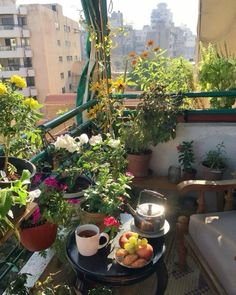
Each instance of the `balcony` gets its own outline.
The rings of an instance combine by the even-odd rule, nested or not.
[[[0,73],[0,77],[9,78],[13,75],[18,75],[22,77],[27,77],[28,75],[27,68],[22,67],[19,65],[14,65],[16,66],[11,66],[3,67],[1,72]]]
[[[22,37],[22,27],[21,27],[17,25],[0,25],[0,38],[13,38],[18,37],[18,38]]]
[[[153,138],[140,136],[135,128],[129,127],[130,135],[119,150],[118,146],[124,140],[117,131],[123,123],[129,123],[141,108],[145,111],[139,119],[150,123],[138,125],[141,129],[145,127],[145,132],[158,131],[163,137],[156,145],[149,144],[147,148],[151,150],[151,160],[145,177],[135,177],[131,183],[132,193],[127,201],[136,206],[140,190],[150,189],[164,194],[167,199],[155,198],[152,205],[149,203],[148,213],[141,217],[148,218],[149,225],[152,217],[152,209],[156,203],[165,204],[165,219],[169,222],[171,230],[167,234],[166,230],[158,231],[158,238],[143,232],[140,236],[146,236],[149,242],[155,247],[166,245],[165,257],[166,269],[163,265],[163,256],[153,260],[143,268],[131,270],[118,262],[110,252],[110,245],[91,258],[79,256],[75,239],[75,229],[83,217],[81,204],[83,200],[79,200],[79,212],[77,207],[68,227],[63,225],[58,234],[67,246],[67,260],[73,248],[72,267],[79,271],[79,258],[92,267],[92,280],[109,279],[114,278],[114,289],[122,294],[137,294],[142,291],[146,294],[163,294],[167,283],[167,270],[170,277],[167,288],[167,294],[178,295],[197,293],[202,294],[235,294],[235,229],[236,223],[235,212],[218,212],[224,208],[227,211],[236,207],[235,191],[236,187],[235,173],[236,165],[235,151],[236,125],[236,109],[207,110],[180,108],[179,99],[188,98],[192,101],[200,98],[225,99],[229,101],[236,96],[236,90],[189,92],[184,91],[166,93],[169,99],[178,109],[176,113],[169,115],[168,102],[161,104],[162,95],[155,97],[155,103],[143,105],[141,104],[154,93],[153,87],[147,96],[142,96],[142,92],[123,93],[103,92],[102,99],[111,104],[109,108],[102,109],[102,105],[95,107],[95,113],[101,108],[102,125],[96,125],[96,119],[86,112],[97,104],[101,97],[94,97],[86,102],[82,94],[86,84],[81,84],[78,93],[78,101],[84,101],[80,105],[51,120],[40,125],[42,140],[44,145],[31,159],[36,165],[41,177],[58,176],[57,173],[71,176],[66,165],[76,159],[74,168],[78,168],[84,152],[92,150],[91,146],[95,146],[82,167],[86,170],[95,161],[102,161],[99,166],[96,162],[95,171],[89,171],[93,177],[92,185],[96,187],[96,178],[99,171],[105,168],[112,169],[117,166],[113,163],[118,160],[118,168],[123,162],[123,154],[128,157],[127,145],[134,141],[134,149],[136,142],[145,138],[151,142]],[[62,279],[63,285],[71,267],[67,268],[66,262],[56,264],[58,258],[62,258],[63,252],[61,246],[56,254],[52,248],[45,251],[47,258],[41,258],[35,252],[23,269],[23,273],[30,273],[37,278],[41,272],[45,278],[53,268],[54,273],[63,271]],[[220,141],[224,142],[227,153],[227,167],[224,171],[224,180],[208,181],[201,162],[208,151],[213,149]],[[183,165],[180,158],[183,142],[194,142],[193,150],[187,153],[187,162],[192,159],[192,151],[195,159],[194,166],[197,170],[197,178],[182,182],[180,164]],[[76,145],[77,149],[65,155],[55,153],[54,143],[57,136],[65,133],[77,138],[66,143],[56,151],[66,151]],[[105,121],[112,111],[117,110],[119,105],[122,106],[117,117],[115,131],[110,128],[111,121]],[[126,278],[131,279],[139,275],[138,284],[129,287],[116,288],[117,284],[124,283],[124,272]],[[118,134],[115,141],[109,140],[107,146],[99,146],[99,140],[106,138],[108,130]],[[37,205],[33,203],[15,225],[20,226],[22,219],[27,218],[25,227]],[[170,127],[173,120],[177,122],[176,137],[164,140],[166,134],[171,131]],[[0,272],[5,273],[11,271],[12,261],[0,265]],[[23,90],[26,96],[37,96],[37,89],[29,87]],[[178,180],[171,179],[170,171],[173,166],[178,173]],[[18,248],[9,255],[15,256],[14,261],[22,255]],[[66,95],[60,99],[62,110],[68,102]],[[186,244],[192,250],[187,252],[193,254],[185,262]],[[114,177],[109,181],[105,181],[103,185],[118,183],[118,179]],[[98,134],[104,136],[96,138],[97,142],[91,141],[91,134]],[[192,279],[194,283],[193,292],[190,285],[187,293],[185,288]],[[57,213],[61,206],[55,207],[55,200],[51,214]],[[164,122],[156,121],[158,117],[153,114],[155,109]],[[189,229],[186,215],[190,216],[194,211],[198,213],[191,216]],[[120,152],[117,158],[112,156],[108,161],[110,153]],[[179,67],[173,79],[176,83],[180,71]],[[131,229],[138,233],[139,229],[129,224]],[[78,138],[83,133],[89,134],[90,142],[86,136]],[[108,199],[109,191],[105,190],[104,199]],[[95,283],[91,285],[87,281],[86,288],[93,288]],[[124,165],[122,172],[123,177],[128,168]],[[104,273],[99,272],[106,261]],[[25,74],[29,75],[32,70],[27,68]],[[96,86],[102,86],[103,82],[100,79]],[[137,252],[136,247],[131,247],[131,252]],[[55,188],[55,179],[49,183]],[[118,247],[120,239],[117,235],[116,242]],[[13,233],[11,229],[7,234],[7,238]],[[153,277],[146,278],[150,273],[154,273]],[[101,289],[96,285],[95,293]],[[102,209],[110,206],[105,203]],[[128,248],[134,244],[129,241]],[[68,121],[72,121],[71,126],[67,125]],[[56,252],[60,245],[56,243]],[[74,221],[76,226],[70,227]],[[101,131],[105,126],[107,131]],[[40,204],[41,195],[37,201]],[[195,234],[195,240],[190,238]],[[39,288],[44,288],[42,282]],[[206,215],[205,210],[211,211]],[[46,237],[46,230],[42,235]],[[97,276],[93,275],[98,270]],[[55,198],[55,192],[51,197]],[[33,228],[38,226],[34,223]],[[121,81],[118,86],[122,86]],[[101,221],[100,226],[104,225]]]
[[[25,57],[25,47],[23,46],[0,46],[0,58],[21,58]]]

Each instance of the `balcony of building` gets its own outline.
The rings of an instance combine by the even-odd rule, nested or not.
[[[18,38],[22,37],[22,27],[17,25],[12,24],[10,25],[0,25],[0,38],[11,38],[18,37]]]
[[[0,58],[19,58],[28,57],[32,57],[32,51],[29,46],[0,46]]]
[[[167,140],[160,140],[157,145],[151,144],[147,147],[152,151],[146,175],[142,177],[138,176],[132,180],[129,202],[136,208],[141,190],[147,189],[164,194],[168,201],[159,202],[160,195],[151,205],[161,204],[165,206],[165,218],[170,226],[151,234],[140,230],[137,225],[127,228],[147,238],[155,250],[152,260],[145,261],[146,266],[137,270],[115,258],[114,253],[110,256],[113,246],[119,247],[119,238],[123,228],[119,228],[120,232],[113,242],[93,256],[87,257],[79,255],[75,239],[75,228],[80,224],[83,217],[81,206],[71,220],[70,229],[64,228],[57,233],[63,241],[63,245],[57,243],[55,249],[47,249],[43,259],[35,252],[20,273],[30,273],[29,281],[25,285],[32,287],[39,277],[43,282],[50,273],[60,273],[60,283],[65,286],[68,276],[73,280],[69,283],[71,292],[76,288],[77,294],[81,294],[79,289],[83,289],[84,294],[89,294],[87,289],[93,289],[94,294],[131,294],[164,294],[173,295],[200,294],[235,295],[235,234],[236,216],[235,212],[219,212],[236,208],[235,190],[236,186],[235,174],[236,164],[235,153],[236,123],[236,108],[219,110],[179,108],[176,113],[165,122],[156,121],[152,112],[155,107],[153,103],[152,108],[144,110],[149,124],[145,130],[159,130],[164,135],[169,131],[169,123],[176,120],[176,136]],[[78,156],[74,168],[78,166],[84,152],[91,151],[91,144],[97,147],[91,153],[83,167],[87,169],[94,159],[97,165],[95,171],[90,172],[95,181],[98,172],[106,167],[112,168],[118,158],[114,157],[110,163],[105,156],[101,163],[100,153],[105,150],[105,154],[109,159],[109,154],[119,150],[118,162],[123,163],[122,155],[128,155],[126,147],[134,138],[136,130],[132,128],[126,144],[117,132],[122,125],[128,122],[144,107],[142,103],[145,98],[142,91],[123,92],[118,94],[106,94],[102,97],[110,106],[105,105],[104,111],[100,115],[106,120],[110,111],[122,106],[114,124],[119,121],[114,130],[108,125],[108,130],[116,135],[105,147],[101,147],[99,142],[101,138],[92,136],[102,135],[102,141],[106,139],[108,131],[102,131],[105,123],[98,125],[96,119],[87,113],[95,106],[95,111],[99,112],[98,102],[102,98],[95,95],[88,100],[89,87],[85,77],[94,75],[86,70],[94,68],[92,64],[88,64],[81,77],[81,83],[77,94],[54,96],[47,101],[54,113],[64,113],[39,125],[44,145],[31,159],[40,175],[55,176],[55,171],[64,175],[68,164],[72,163],[75,155]],[[223,142],[227,154],[223,180],[207,180],[202,163],[205,155]],[[170,100],[179,103],[178,99],[188,98],[193,101],[203,98],[224,99],[229,100],[236,97],[236,90],[226,90],[224,91],[196,91],[166,94]],[[54,152],[56,138],[63,134],[67,134],[79,141],[78,148],[60,162],[63,156]],[[194,153],[194,167],[197,171],[197,175],[184,179],[180,155],[186,142],[193,146],[187,152],[187,163]],[[17,258],[30,254],[22,247],[18,247],[9,254],[14,259],[3,264],[2,273],[10,272]],[[31,204],[15,224],[19,226],[23,219],[28,220],[35,210],[35,204]],[[141,212],[141,216],[150,223],[150,217],[157,217],[149,207],[147,214]],[[58,257],[62,258],[65,247],[67,251],[66,261],[58,263]],[[0,242],[5,242],[14,231],[9,230]],[[33,96],[31,87],[24,89],[26,96]],[[125,218],[131,218],[126,210],[120,221],[125,223]],[[74,142],[72,138],[69,143],[61,148],[64,152]],[[159,115],[165,121],[164,114],[168,114],[168,109],[164,109]],[[104,7],[97,7],[97,17],[104,11]],[[35,288],[45,288],[41,283],[35,285]],[[159,250],[159,245],[163,251],[160,256],[156,255]],[[107,285],[113,288],[101,289],[101,285]],[[185,262],[187,244],[189,256]],[[73,198],[74,204],[83,201]],[[191,214],[189,231],[188,229],[188,218]],[[117,148],[122,142],[122,152]],[[96,82],[95,86],[102,84],[101,80]],[[129,171],[126,165],[122,173]],[[122,285],[128,284],[135,283],[126,288]],[[79,265],[86,261],[82,270]],[[66,263],[68,258],[71,262],[70,266]],[[74,274],[70,273],[72,268],[76,270]],[[82,145],[87,147],[81,152]],[[47,233],[43,232],[43,241]],[[119,181],[113,177],[112,182]],[[87,9],[86,1],[82,1]],[[83,133],[83,138],[77,138]],[[91,185],[96,187],[96,181]],[[90,11],[91,15],[96,9]],[[131,252],[137,248],[133,247]]]

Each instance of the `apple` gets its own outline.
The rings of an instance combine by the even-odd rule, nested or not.
[[[121,248],[124,248],[125,243],[127,243],[130,237],[134,234],[136,233],[129,231],[124,233],[123,233],[120,238],[119,240],[119,244]]]
[[[144,246],[140,245],[137,246],[136,253],[140,258],[144,258],[145,260],[149,260],[153,254],[153,247],[149,244],[148,244]]]

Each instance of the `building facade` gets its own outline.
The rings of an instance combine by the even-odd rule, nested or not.
[[[42,104],[48,94],[56,93],[75,92],[77,87],[78,81],[80,74],[76,71],[82,71],[79,65],[81,61],[81,49],[80,32],[78,23],[64,16],[62,12],[62,7],[57,4],[49,4],[43,5],[35,4],[16,6],[15,0],[0,0],[0,63],[2,67],[0,74],[1,77],[7,78],[14,74],[18,74],[26,79],[28,87],[23,90],[25,95],[37,97]]]

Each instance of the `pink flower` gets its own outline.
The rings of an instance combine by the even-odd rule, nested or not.
[[[66,191],[68,187],[66,184],[60,184],[58,188],[63,191]]]
[[[67,201],[71,204],[79,204],[81,200],[79,199],[70,199]]]
[[[107,216],[109,217],[104,218],[104,225],[108,227],[114,226],[115,227],[119,228],[120,224],[119,221],[112,216]]]
[[[56,181],[55,177],[51,177],[53,176],[49,177],[44,180],[44,184],[48,186],[53,186],[51,187],[59,188],[59,184],[57,180]]]
[[[133,177],[134,175],[130,172],[128,171],[124,174],[129,177]]]
[[[41,217],[40,209],[38,206],[32,215],[32,223],[35,224],[38,222]]]
[[[34,183],[32,184],[37,184],[41,181],[42,177],[42,173],[36,173],[34,177],[32,182]]]

